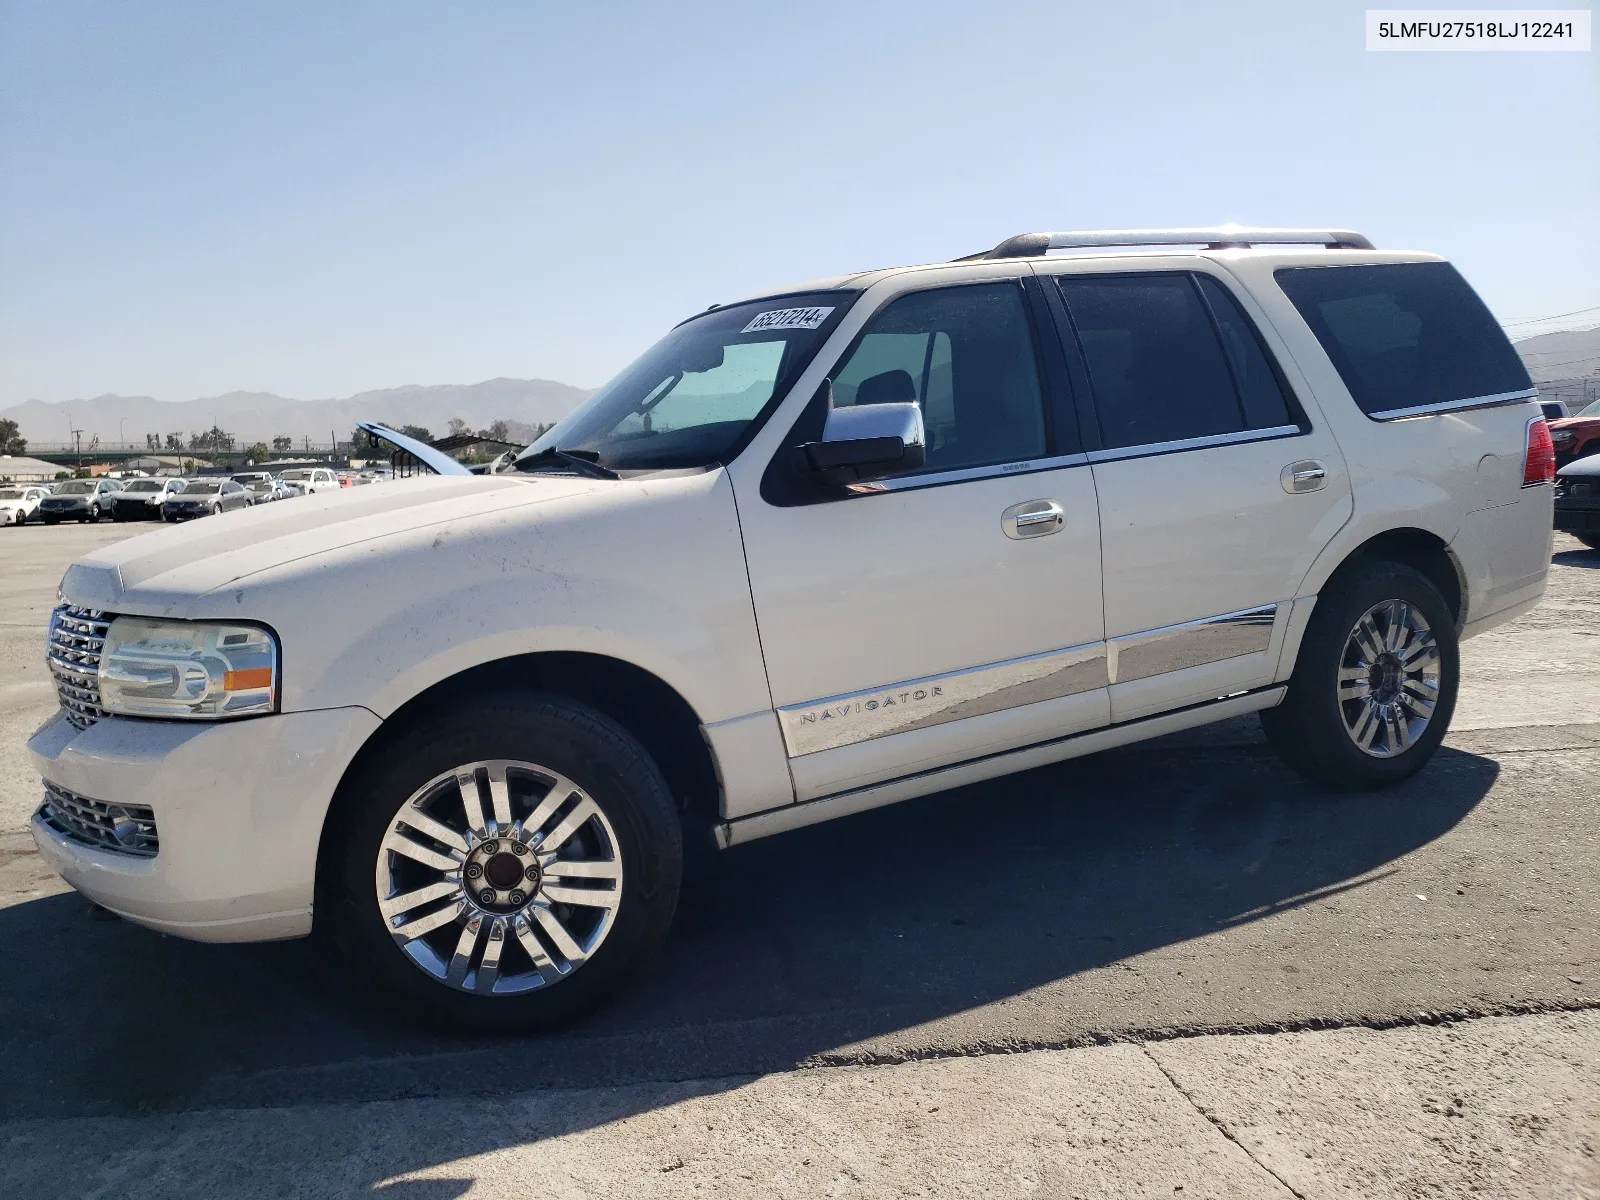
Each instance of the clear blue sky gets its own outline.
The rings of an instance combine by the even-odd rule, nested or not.
[[[1024,230],[1207,223],[1338,224],[1367,232],[1380,246],[1432,249],[1455,259],[1504,321],[1600,305],[1600,54],[1366,54],[1357,3],[1032,3],[1027,0],[680,4],[137,3],[0,0],[0,404],[120,392],[178,400],[242,388],[312,398],[394,385],[522,376],[598,385],[684,314],[766,287],[861,268],[950,258]]]

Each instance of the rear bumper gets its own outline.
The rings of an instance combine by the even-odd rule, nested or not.
[[[153,811],[160,846],[154,858],[142,858],[93,847],[51,828],[35,815],[31,827],[40,854],[72,887],[115,913],[161,931],[203,941],[252,941],[304,936],[311,928],[317,851],[328,806],[349,762],[380,722],[368,709],[342,708],[214,724],[192,724],[108,718],[80,731],[58,714],[27,743],[34,766],[46,780],[81,797],[112,804],[141,805]]]

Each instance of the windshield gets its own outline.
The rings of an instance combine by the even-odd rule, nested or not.
[[[88,494],[94,491],[97,485],[93,482],[86,480],[82,481],[70,481],[59,486],[55,491],[55,495],[81,495]]]
[[[1578,411],[1574,416],[1587,417],[1600,417],[1600,398]]]
[[[679,325],[612,381],[523,452],[516,461],[523,470],[560,464],[533,460],[546,450],[573,451],[612,470],[697,467],[725,461],[773,400],[781,396],[843,316],[857,293],[833,291],[792,295],[716,309]]]
[[[155,480],[138,480],[127,483],[122,490],[128,492],[153,492],[161,490],[162,484]]]
[[[255,474],[233,475],[232,480],[237,483],[248,485],[267,482],[269,477]]]
[[[9,500],[19,500],[24,498],[24,490],[15,488],[0,488],[0,501]]]
[[[187,495],[216,493],[220,488],[220,483],[215,481],[194,481],[184,485],[183,494]]]
[[[294,481],[302,481],[309,480],[311,476],[311,471],[302,469],[292,469],[281,472],[279,479]]]

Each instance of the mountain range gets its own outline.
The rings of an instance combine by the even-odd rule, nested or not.
[[[485,428],[498,419],[527,426],[554,423],[591,395],[593,391],[553,381],[500,378],[469,385],[408,386],[365,392],[341,399],[296,400],[268,393],[239,392],[185,401],[163,401],[147,396],[102,395],[95,398],[51,403],[32,400],[0,410],[0,419],[16,420],[21,435],[35,448],[68,444],[71,429],[82,429],[85,448],[97,435],[102,445],[145,442],[146,435],[180,433],[184,439],[217,425],[244,444],[288,435],[297,446],[305,439],[325,446],[332,435],[348,440],[357,420],[377,421],[396,427],[407,424],[424,426],[440,437],[452,417],[459,417],[475,430]]]
[[[1600,327],[1584,330],[1552,332],[1516,341],[1514,345],[1536,383],[1575,382],[1586,377],[1592,380],[1600,369]]]
[[[357,420],[377,420],[392,426],[419,425],[441,436],[453,416],[477,430],[503,419],[526,438],[529,428],[560,420],[593,392],[555,381],[500,378],[469,385],[406,386],[365,392],[341,399],[295,400],[268,393],[237,392],[180,402],[162,401],[146,396],[104,395],[90,399],[48,403],[34,399],[0,411],[0,418],[16,420],[21,436],[36,448],[69,444],[73,428],[82,430],[85,447],[97,436],[103,446],[125,441],[143,443],[147,434],[180,433],[184,438],[217,425],[244,444],[284,436],[325,445],[331,436],[348,439]],[[1600,328],[1540,334],[1514,343],[1536,383],[1570,382],[1593,377],[1600,368]]]

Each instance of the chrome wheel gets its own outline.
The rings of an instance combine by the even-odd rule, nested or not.
[[[1428,621],[1416,607],[1403,600],[1391,599],[1371,607],[1358,621],[1347,638],[1338,673],[1338,698],[1347,734],[1362,752],[1376,758],[1389,758],[1408,750],[1426,730],[1440,695],[1441,653]]]
[[[560,982],[592,957],[612,928],[621,898],[624,868],[615,831],[603,810],[583,788],[550,768],[522,761],[496,760],[465,764],[432,780],[411,796],[391,821],[379,848],[375,884],[380,912],[395,943],[419,969],[448,986],[475,994],[517,994]]]

